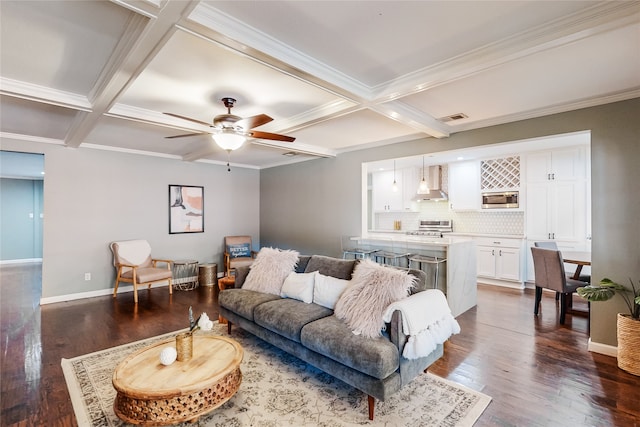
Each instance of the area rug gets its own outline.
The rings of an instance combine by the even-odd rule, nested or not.
[[[244,357],[241,366],[243,377],[239,391],[227,402],[209,414],[186,426],[228,427],[251,426],[291,426],[295,427],[310,426],[336,427],[361,425],[388,426],[472,426],[492,400],[489,396],[431,374],[422,374],[385,402],[376,402],[374,421],[368,419],[367,398],[365,394],[238,328],[234,328],[232,337],[244,347]],[[116,393],[111,382],[113,372],[118,363],[133,352],[160,340],[165,340],[176,335],[178,331],[70,359],[62,359],[63,371],[79,426],[128,426],[115,415],[113,405]],[[226,335],[226,325],[215,324],[211,332],[197,332]]]

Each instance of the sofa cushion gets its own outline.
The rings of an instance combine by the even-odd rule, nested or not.
[[[298,273],[304,273],[308,264],[309,260],[310,262],[311,256],[309,255],[300,255],[296,267],[295,271]]]
[[[379,379],[386,378],[398,369],[400,359],[399,352],[395,345],[384,337],[373,339],[354,335],[344,322],[333,316],[328,316],[305,325],[302,329],[301,336],[301,343],[309,349],[326,356],[345,365]]]
[[[316,304],[307,304],[297,300],[291,299],[278,299],[278,300],[267,302],[256,307],[254,311],[254,319],[255,323],[269,330],[294,341],[300,342],[300,333],[303,326],[318,319],[331,315],[333,311]]]
[[[218,301],[219,305],[251,321],[254,321],[254,311],[256,307],[266,302],[280,299],[280,297],[276,295],[243,289],[228,289],[220,292],[219,294]]]
[[[318,255],[313,255],[309,261],[305,270],[306,273],[317,271],[321,274],[347,280],[351,279],[353,270],[357,260],[346,260],[335,258]]]

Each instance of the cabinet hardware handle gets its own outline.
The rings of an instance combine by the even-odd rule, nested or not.
[[[547,174],[547,179],[550,180],[551,180],[551,174]]]
[[[499,242],[494,241],[493,244],[499,244],[502,242],[497,241]]]
[[[492,250],[492,256],[495,256],[495,250]]]
[[[499,250],[499,256],[502,256],[502,252],[503,251]]]
[[[555,180],[555,173],[552,173],[552,180]]]

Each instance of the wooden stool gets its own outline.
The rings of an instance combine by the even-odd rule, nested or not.
[[[225,289],[234,287],[235,283],[235,277],[233,276],[224,276],[218,280],[218,286],[220,291],[225,290]],[[219,314],[219,316],[218,320],[220,324],[227,324],[227,320],[224,318]]]

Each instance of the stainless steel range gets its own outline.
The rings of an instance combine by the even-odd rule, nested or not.
[[[453,231],[452,220],[421,220],[419,226],[419,230],[409,231],[405,234],[410,235],[423,236],[434,237],[443,237],[445,233],[449,233]]]

